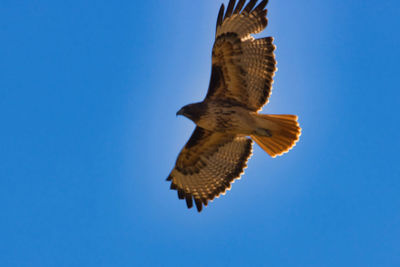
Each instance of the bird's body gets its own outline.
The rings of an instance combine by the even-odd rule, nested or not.
[[[179,155],[174,168],[167,179],[171,184],[171,189],[178,191],[178,197],[186,200],[187,206],[191,208],[194,201],[199,212],[211,200],[223,193],[230,188],[232,182],[241,175],[252,152],[252,139],[272,157],[283,154],[295,145],[300,135],[300,128],[295,115],[266,115],[257,113],[267,101],[270,95],[276,63],[274,53],[275,47],[272,43],[273,37],[256,39],[250,34],[260,32],[266,27],[267,23],[265,6],[269,0],[264,0],[256,7],[257,0],[252,0],[244,7],[246,0],[239,0],[235,8],[235,0],[230,0],[226,13],[222,4],[217,21],[216,39],[212,53],[212,69],[210,83],[207,95],[203,101],[185,106],[176,114],[185,116],[193,121],[197,126],[191,137]]]
[[[255,121],[254,117],[255,113],[240,105],[235,105],[229,102],[221,101],[210,101],[204,102],[192,104],[198,109],[200,115],[197,120],[193,120],[196,124],[198,126],[210,131],[231,134],[237,134],[248,135],[252,134],[255,126]]]

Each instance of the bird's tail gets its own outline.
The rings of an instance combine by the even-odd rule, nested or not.
[[[257,129],[251,137],[258,145],[272,157],[283,154],[289,151],[296,143],[298,141],[301,134],[301,129],[297,121],[297,116],[293,115],[272,115],[256,114]]]

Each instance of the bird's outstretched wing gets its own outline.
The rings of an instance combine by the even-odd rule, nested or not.
[[[243,136],[227,135],[227,134],[211,132],[200,127],[196,128],[189,140],[179,155],[175,166],[167,180],[171,182],[171,189],[177,190],[179,199],[185,199],[189,209],[193,206],[193,199],[199,213],[202,209],[202,205],[207,205],[209,201],[222,194],[229,188],[232,181],[240,176],[247,165],[247,161],[252,152],[252,140]]]
[[[259,110],[268,100],[272,87],[274,73],[276,69],[276,63],[274,53],[275,48],[272,37],[256,39],[250,35],[261,32],[267,26],[266,9],[264,9],[269,0],[264,0],[256,7],[257,0],[250,0],[248,4],[243,8],[246,0],[239,0],[235,8],[235,0],[230,0],[226,11],[224,15],[224,5],[222,4],[218,16],[216,30],[216,38],[212,53],[212,70],[209,88],[206,99],[217,99],[230,100],[255,111]]]

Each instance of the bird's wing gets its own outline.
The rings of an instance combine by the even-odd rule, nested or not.
[[[171,189],[177,190],[179,199],[186,199],[187,207],[192,208],[194,199],[198,212],[202,211],[202,205],[207,205],[209,201],[222,194],[229,188],[231,183],[242,174],[244,169],[247,165],[247,161],[252,152],[252,140],[242,136],[228,135],[220,133],[211,132],[200,127],[196,128],[189,140],[179,155],[175,166],[167,180],[171,182]]]
[[[274,53],[275,48],[272,37],[256,39],[250,35],[261,32],[267,26],[266,9],[264,9],[268,0],[261,1],[259,5],[254,8],[258,0],[250,0],[248,4],[243,8],[246,0],[240,0],[234,9],[236,0],[230,0],[227,10],[224,15],[224,5],[222,4],[218,16],[216,30],[216,38],[212,53],[212,70],[209,88],[205,99],[216,99],[229,100],[245,106],[250,109],[256,111],[260,109],[267,101],[271,92],[276,63]]]

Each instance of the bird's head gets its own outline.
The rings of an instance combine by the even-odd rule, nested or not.
[[[195,122],[197,122],[204,113],[206,108],[204,104],[202,103],[193,103],[195,104],[190,104],[183,107],[176,113],[177,116],[180,115],[184,116]]]

